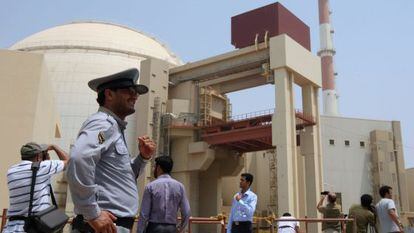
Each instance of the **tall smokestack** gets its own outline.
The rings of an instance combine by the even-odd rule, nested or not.
[[[333,31],[331,28],[330,19],[329,0],[318,0],[319,6],[319,12],[320,34],[320,49],[318,54],[321,58],[322,78],[323,100],[323,115],[335,116],[339,115],[338,109],[338,105],[337,101],[338,97],[335,87],[335,76],[334,71],[333,56],[335,55],[335,51],[333,47],[333,42],[332,37]]]

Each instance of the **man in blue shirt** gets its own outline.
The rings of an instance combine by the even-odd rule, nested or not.
[[[232,204],[231,212],[229,216],[227,229],[227,233],[252,233],[252,227],[253,217],[255,210],[257,202],[257,195],[250,190],[250,187],[253,181],[253,175],[248,173],[242,173],[240,180],[240,185],[241,191],[235,194]]]

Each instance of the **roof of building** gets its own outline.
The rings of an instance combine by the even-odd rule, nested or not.
[[[14,44],[10,49],[17,50],[32,51],[54,49],[81,49],[102,50],[110,52],[118,52],[125,53],[132,55],[147,57],[153,57],[168,61],[176,65],[182,64],[182,61],[163,44],[153,37],[131,28],[111,23],[94,21],[79,21],[58,26],[47,29],[34,34]]]

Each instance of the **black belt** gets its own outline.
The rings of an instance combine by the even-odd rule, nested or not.
[[[72,228],[72,229],[76,229],[80,231],[81,232],[94,232],[93,228],[85,221],[82,215],[78,215],[73,219]],[[120,226],[126,228],[130,230],[132,229],[134,222],[134,217],[117,217],[117,220],[113,222],[118,226]]]
[[[286,225],[284,226],[277,227],[280,229],[287,228],[294,228],[292,226]]]
[[[10,216],[8,217],[9,221],[21,220],[25,220],[28,218],[24,216]]]
[[[233,221],[232,226],[247,226],[252,224],[252,222],[248,221]]]
[[[165,226],[171,225],[175,226],[178,224],[172,223],[162,223],[152,222],[148,222],[148,226],[151,225],[167,225]]]

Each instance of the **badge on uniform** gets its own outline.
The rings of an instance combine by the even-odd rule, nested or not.
[[[104,133],[101,131],[100,133],[99,131],[98,138],[99,144],[103,144],[105,141]]]

